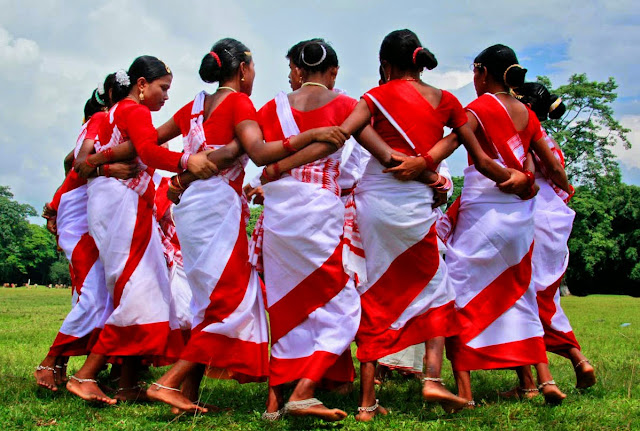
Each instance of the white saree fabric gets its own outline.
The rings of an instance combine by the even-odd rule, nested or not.
[[[535,206],[535,200],[524,201],[514,195],[503,193],[496,187],[495,183],[478,172],[473,165],[464,170],[465,184],[462,192],[457,224],[448,244],[446,254],[450,277],[456,296],[456,308],[463,309],[479,294],[506,270],[519,264],[530,251],[534,235],[533,217]],[[534,337],[542,337],[543,331],[538,315],[534,288],[532,281],[522,296],[502,314],[477,335],[468,341],[467,345],[474,349],[528,339]],[[501,301],[498,295],[491,300]],[[508,291],[509,285],[502,288]]]

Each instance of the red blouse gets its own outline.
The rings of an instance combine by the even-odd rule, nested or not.
[[[208,118],[204,121],[203,125],[207,146],[221,145],[225,145],[231,142],[235,136],[235,126],[245,120],[257,120],[255,108],[252,102],[246,94],[237,92],[228,94],[217,107],[213,110]],[[183,136],[188,135],[190,128],[190,120],[192,116],[193,101],[191,101],[174,114],[173,118],[176,124],[179,128]]]
[[[343,123],[353,110],[358,101],[347,96],[340,94],[325,105],[316,109],[308,111],[300,111],[292,108],[292,112],[297,125],[301,132],[315,128],[322,127],[339,125]],[[266,142],[281,140],[285,138],[277,115],[275,98],[263,106],[258,112],[258,121],[263,131]]]
[[[106,145],[112,136],[115,125],[125,140],[131,140],[141,161],[150,167],[175,172],[181,172],[179,165],[182,154],[178,152],[174,152],[158,145],[158,139],[157,132],[152,122],[150,111],[147,107],[127,98],[119,102],[115,111],[113,124],[108,121],[103,121],[100,126],[98,135],[102,145]]]
[[[416,155],[416,153],[402,136],[378,108],[369,95],[373,95],[402,127],[417,147],[418,145],[417,139],[421,140],[421,148],[428,150],[444,136],[444,126],[454,129],[462,126],[468,121],[465,112],[457,98],[443,89],[440,104],[435,109],[411,83],[405,80],[393,80],[373,89],[362,96],[372,114],[373,127],[385,142],[393,149],[408,155]],[[416,129],[413,133],[410,129]]]

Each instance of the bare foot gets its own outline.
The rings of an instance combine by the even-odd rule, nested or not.
[[[197,401],[193,403],[195,404],[206,409],[208,413],[215,413],[227,411],[231,411],[231,409],[229,408],[223,408],[210,404]],[[176,415],[181,414],[186,412],[176,407],[172,407],[170,412]]]
[[[440,383],[431,381],[425,381],[422,391],[422,395],[425,400],[429,402],[438,402],[447,413],[454,413],[464,408],[467,404],[467,400],[451,393],[443,386]]]
[[[539,395],[538,388],[524,389],[518,386],[510,390],[505,392],[500,392],[499,396],[504,399],[514,399],[518,400],[523,399],[531,399]]]
[[[115,395],[114,394],[114,398],[120,401],[145,402],[150,401],[149,397],[147,396],[146,389],[140,386],[136,386],[129,388],[118,388]]]
[[[72,375],[66,385],[67,390],[73,394],[87,401],[99,402],[111,405],[116,404],[117,400],[110,398],[104,394],[95,381],[76,381]]]
[[[55,381],[57,385],[62,385],[68,381],[67,374],[67,367],[68,357],[61,357],[63,356],[57,358],[55,366]]]
[[[55,380],[55,368],[40,364],[36,369],[34,376],[38,385],[42,387],[50,390],[54,392],[58,390]]]
[[[378,406],[374,411],[360,411],[356,414],[355,418],[357,421],[366,422],[373,420],[374,417],[379,414],[385,416],[389,413],[388,412],[387,409],[379,405]]]
[[[583,361],[585,362],[580,363],[576,369],[575,369],[577,381],[576,388],[581,389],[585,389],[595,385],[596,381],[595,371],[593,366],[587,361]]]
[[[148,399],[155,401],[163,402],[172,406],[184,412],[197,412],[206,413],[208,409],[197,404],[188,399],[181,391],[161,388],[153,383],[146,392]]]
[[[541,390],[547,404],[553,405],[557,405],[561,404],[564,399],[565,399],[567,395],[560,391],[558,387],[554,384],[547,384],[542,387]]]
[[[318,404],[304,409],[286,410],[286,414],[287,413],[293,416],[314,416],[329,422],[338,421],[345,419],[347,417],[347,413],[342,410],[338,409],[330,409],[322,404]]]

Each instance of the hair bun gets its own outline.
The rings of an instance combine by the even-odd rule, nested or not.
[[[565,114],[566,110],[566,106],[562,100],[556,95],[551,95],[551,106],[550,104],[548,115],[550,119],[559,119]]]
[[[429,50],[427,48],[421,47],[415,56],[415,64],[420,68],[426,68],[430,70],[434,69],[438,64],[437,60],[434,54]]]
[[[199,74],[202,80],[207,83],[211,83],[218,82],[220,79],[222,69],[221,65],[221,60],[219,56],[218,57],[214,56],[215,52],[212,51],[206,54],[203,58],[199,70]]]
[[[516,88],[520,87],[524,84],[525,80],[525,76],[528,70],[517,64],[513,64],[506,69],[503,76],[504,82],[508,87],[512,88]]]

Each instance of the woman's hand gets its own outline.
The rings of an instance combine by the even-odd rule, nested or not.
[[[434,209],[443,205],[447,202],[448,198],[447,193],[446,191],[437,190],[433,189],[434,197],[434,203],[432,204],[432,208]]]
[[[132,162],[124,162],[112,163],[107,165],[103,165],[100,170],[100,173],[105,176],[111,177],[123,180],[131,179],[137,176],[139,172],[139,167],[136,162],[130,161]]]
[[[398,164],[396,166],[383,170],[384,173],[392,173],[396,179],[403,181],[408,181],[416,179],[427,167],[427,164],[424,158],[420,157],[414,157],[402,156],[395,154],[391,154],[391,164]]]
[[[247,199],[248,203],[252,203],[252,199],[254,204],[259,205],[264,205],[264,194],[262,186],[257,186],[259,187],[252,188],[250,184],[246,184],[243,189]]]
[[[335,146],[339,150],[344,144],[346,140],[350,137],[349,133],[341,127],[337,126],[331,126],[329,127],[324,127],[313,129],[312,140],[314,142],[325,142]]]
[[[179,190],[172,187],[169,187],[167,191],[167,198],[176,205],[180,203],[180,199],[183,192]]]
[[[74,169],[78,174],[82,178],[88,178],[92,176],[96,169],[96,165],[92,164],[93,165],[88,165],[87,161],[91,156],[90,154],[84,161],[80,162],[75,162]]]
[[[195,175],[200,179],[206,179],[218,174],[219,171],[217,166],[212,162],[208,158],[208,154],[215,150],[206,150],[200,152],[196,154],[193,154],[188,158],[187,167],[188,170]]]
[[[52,217],[52,218],[47,219],[46,225],[46,229],[51,233],[55,235],[57,235],[57,219],[56,217]]]
[[[522,172],[518,170],[510,168],[506,168],[510,176],[509,179],[501,183],[497,184],[498,188],[504,193],[515,194],[524,199],[532,198],[537,192],[537,185],[533,184],[535,193],[532,194],[532,185],[528,177]]]

